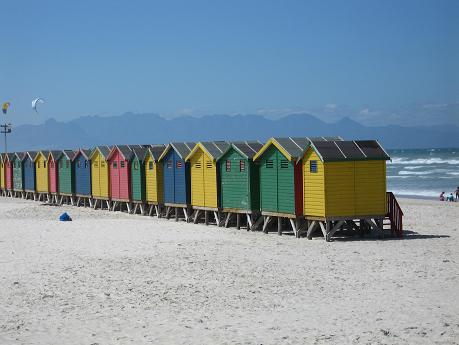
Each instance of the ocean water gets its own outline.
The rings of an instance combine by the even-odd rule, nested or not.
[[[459,184],[459,149],[418,149],[408,150],[401,149],[387,151],[393,160],[387,162],[387,190],[393,192],[397,195],[413,196],[433,198],[438,198],[442,190],[448,194],[455,191]]]

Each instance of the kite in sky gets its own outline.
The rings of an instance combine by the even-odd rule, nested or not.
[[[3,114],[6,114],[8,109],[10,105],[10,103],[9,102],[5,102],[4,104],[3,102],[2,109]]]
[[[41,98],[37,98],[32,101],[32,107],[36,113],[38,113],[37,109],[37,105],[39,104],[43,104],[46,102]]]

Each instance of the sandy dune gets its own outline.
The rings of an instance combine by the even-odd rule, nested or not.
[[[335,241],[327,244],[321,237],[312,240],[220,228],[82,208],[45,206],[35,202],[0,198],[0,344],[141,344],[145,343],[186,344],[448,344],[459,344],[459,204],[442,204],[438,202],[402,199],[401,204],[405,212],[406,239]],[[66,223],[57,221],[58,214],[68,211],[75,221]]]

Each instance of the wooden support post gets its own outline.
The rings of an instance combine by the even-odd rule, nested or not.
[[[277,217],[278,223],[277,221],[278,235],[281,236],[282,234],[282,219],[281,217]]]
[[[268,232],[267,228],[270,221],[271,220],[270,216],[263,216],[264,223],[263,224],[263,231],[266,235]]]
[[[152,216],[153,210],[153,205],[150,205],[149,212],[149,214],[147,215]]]
[[[330,240],[331,238],[335,233],[335,232],[339,230],[344,223],[344,220],[342,220],[338,221],[336,224],[335,223],[333,227],[328,234],[329,238]]]
[[[131,211],[131,206],[130,202],[126,202],[125,204],[126,204],[127,211],[130,215]]]
[[[161,218],[159,207],[159,205],[154,205],[156,214],[158,218]]]
[[[224,227],[227,228],[229,227],[229,223],[232,215],[232,213],[228,212],[225,220]]]
[[[215,211],[213,212],[216,223],[217,226],[220,227],[220,213]]]
[[[317,221],[313,220],[310,224],[307,231],[307,239],[310,240],[312,239],[312,235],[317,225]]]
[[[179,219],[178,212],[178,208],[176,207],[174,207],[175,211],[175,220],[177,223]]]
[[[206,209],[204,212],[205,221],[205,225],[208,225],[209,224],[208,217],[208,212]]]
[[[325,224],[326,231],[324,232],[326,233],[325,238],[326,242],[329,242],[330,240],[330,228],[331,224],[330,221],[326,221]]]
[[[297,228],[294,220],[293,219],[289,219],[290,222],[295,236],[297,238],[299,237],[298,234]]]
[[[166,210],[165,218],[168,219],[170,218],[170,211],[171,207],[169,205],[168,207],[167,205]]]
[[[247,221],[247,225],[246,227],[247,231],[251,230],[252,226],[252,224],[251,215],[247,213],[246,216]]]
[[[236,216],[236,226],[239,231],[240,229],[240,213],[237,213]]]
[[[257,230],[262,223],[263,223],[264,219],[264,217],[260,215],[251,228],[252,232],[253,231]]]
[[[197,224],[199,217],[200,210],[196,209],[195,211],[193,223],[196,224]]]
[[[185,207],[183,207],[183,212],[185,219],[185,220],[188,224],[189,221],[189,218],[187,208]]]

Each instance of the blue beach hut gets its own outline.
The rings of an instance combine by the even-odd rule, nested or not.
[[[24,190],[27,192],[35,192],[35,173],[36,175],[34,159],[37,153],[33,151],[30,151],[26,152],[23,158],[24,181]]]
[[[75,192],[76,196],[85,197],[91,197],[91,175],[90,150],[82,149],[78,149],[75,153],[73,157],[72,162],[74,168],[75,184]]]
[[[164,204],[167,206],[185,206],[190,204],[190,163],[185,161],[185,159],[194,147],[196,143],[190,142],[176,142],[168,144],[168,145],[158,160],[163,164],[163,178]]]

